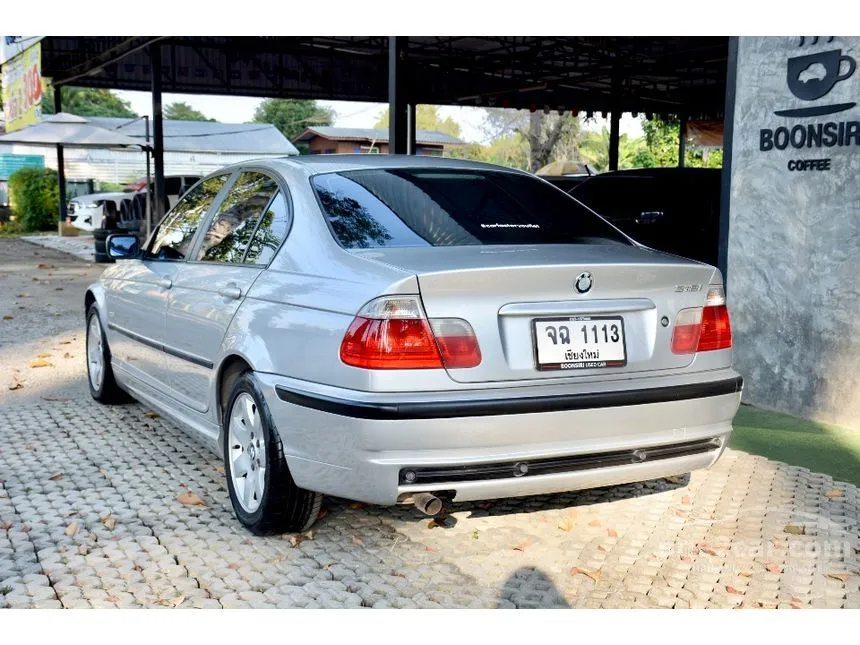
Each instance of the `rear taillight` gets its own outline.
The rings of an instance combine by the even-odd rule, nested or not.
[[[345,364],[366,369],[412,369],[467,368],[477,366],[481,361],[481,354],[474,332],[468,322],[458,319],[427,319],[417,296],[391,296],[376,299],[364,306],[350,325],[341,344],[340,357]]]
[[[672,352],[676,354],[685,354],[731,348],[732,344],[732,338],[730,322],[723,287],[711,287],[708,292],[704,307],[689,308],[681,310],[676,317],[672,338]]]

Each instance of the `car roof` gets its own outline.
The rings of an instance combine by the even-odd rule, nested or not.
[[[236,168],[248,166],[267,167],[282,171],[288,169],[310,175],[355,170],[397,168],[436,168],[469,170],[502,171],[529,175],[530,173],[497,165],[474,161],[439,157],[418,155],[356,154],[307,155],[286,157],[254,159],[237,163],[228,168]]]

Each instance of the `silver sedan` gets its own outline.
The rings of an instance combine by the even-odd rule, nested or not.
[[[721,274],[716,268],[642,247],[559,189],[530,174],[489,165],[432,157],[365,156],[313,156],[241,163],[205,177],[180,200],[140,249],[136,236],[109,237],[108,252],[117,260],[86,293],[88,374],[92,397],[107,404],[133,397],[174,419],[223,457],[229,494],[238,519],[254,533],[304,530],[317,519],[322,493],[377,504],[410,503],[433,515],[443,502],[551,493],[676,475],[713,464],[725,448],[741,396],[742,379],[732,368],[732,339]]]

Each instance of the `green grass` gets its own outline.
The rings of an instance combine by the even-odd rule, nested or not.
[[[835,479],[860,485],[860,431],[852,430],[742,405],[734,421],[734,428],[729,447],[831,475]]]

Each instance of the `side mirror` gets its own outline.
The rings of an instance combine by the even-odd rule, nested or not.
[[[115,234],[108,236],[106,242],[106,249],[109,256],[114,259],[134,259],[140,257],[140,245],[137,236],[124,234]]]

